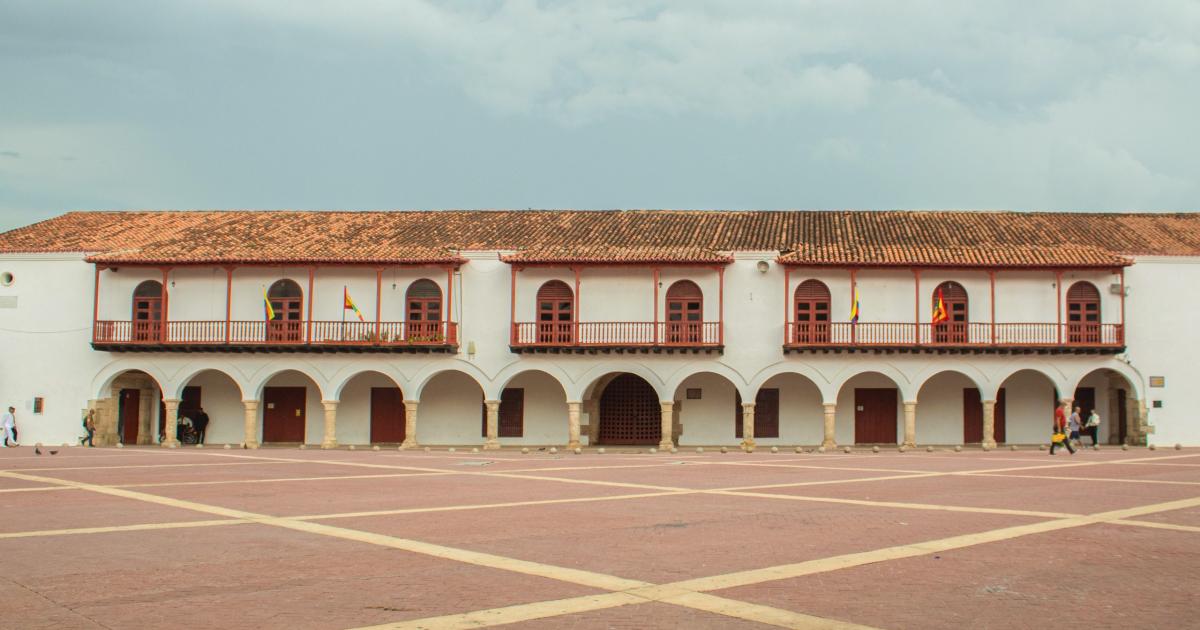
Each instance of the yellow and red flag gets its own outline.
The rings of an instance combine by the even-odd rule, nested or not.
[[[365,322],[364,317],[349,295],[347,287],[344,287],[344,310],[348,309],[353,311],[360,321]]]
[[[932,313],[932,323],[937,324],[948,320],[948,315],[944,304],[943,293],[940,287],[937,292],[937,300]]]
[[[267,294],[266,288],[264,287],[262,288],[265,307],[264,311],[266,320],[270,321],[275,318],[275,313]]]

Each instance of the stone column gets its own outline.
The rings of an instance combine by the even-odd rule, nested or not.
[[[163,399],[165,417],[164,428],[164,438],[161,445],[168,448],[175,448],[180,446],[176,436],[177,422],[177,413],[180,400],[176,399]]]
[[[672,438],[673,418],[673,411],[674,403],[671,401],[660,401],[661,413],[661,439],[658,448],[661,450],[668,451],[675,446]]]
[[[257,416],[259,404],[259,400],[243,400],[244,412],[244,444],[246,448],[252,449],[259,448],[257,424],[258,426]]]
[[[742,403],[742,426],[743,440],[741,445],[744,449],[749,450],[755,447],[754,433],[755,427],[755,409],[756,403],[751,402],[749,403]]]
[[[501,401],[497,400],[485,400],[486,412],[486,438],[482,449],[489,450],[497,450],[501,447],[498,441],[498,428],[499,410]]]
[[[1146,408],[1141,401],[1132,397],[1127,394],[1126,401],[1126,443],[1132,445],[1140,445],[1145,444],[1148,436],[1146,432]],[[1116,419],[1108,419],[1108,421],[1116,422]]]
[[[89,400],[89,409],[96,409],[95,420],[96,429],[93,442],[97,446],[111,446],[117,444],[116,421],[116,410],[115,397]]]
[[[416,438],[417,424],[417,416],[419,401],[413,400],[404,400],[405,418],[405,437],[401,446],[406,449],[415,448],[419,445]]]
[[[982,447],[987,448],[995,448],[997,444],[995,437],[995,400],[983,400],[982,405]]]
[[[917,401],[904,401],[904,432],[903,445],[907,447],[915,447],[915,430]]]
[[[323,438],[321,444],[321,449],[331,449],[337,447],[336,430],[336,421],[338,401],[334,400],[322,400],[322,404],[324,408],[324,429]]]
[[[158,432],[158,427],[155,421],[156,407],[153,403],[157,396],[158,391],[151,387],[140,387],[140,399],[138,419],[139,429],[137,444],[152,445],[156,443]],[[166,430],[164,417],[164,434]],[[171,417],[176,417],[173,413]]]
[[[596,445],[599,440],[600,423],[599,403],[597,397],[583,402],[583,411],[588,415],[589,421],[588,427],[589,445]]]
[[[581,419],[582,403],[580,402],[572,401],[567,403],[568,411],[568,449],[580,448],[581,444],[580,439],[581,435]]]
[[[836,448],[836,403],[823,403],[824,413],[824,438],[821,446],[828,448]]]

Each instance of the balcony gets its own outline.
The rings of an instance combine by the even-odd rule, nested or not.
[[[453,322],[421,322],[299,321],[229,321],[193,321],[167,321],[165,336],[160,321],[123,321],[101,320],[94,324],[93,347],[98,350],[121,351],[139,350],[228,351],[405,352],[449,352],[458,348],[457,324]]]
[[[517,322],[512,325],[510,347],[515,352],[664,352],[720,352],[723,348],[722,322]]]
[[[846,350],[962,352],[1112,353],[1124,350],[1124,332],[1122,324],[984,323],[968,323],[920,324],[908,323],[790,322],[786,325],[784,351]]]

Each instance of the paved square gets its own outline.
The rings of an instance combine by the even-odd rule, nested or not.
[[[1200,451],[1105,450],[1050,457],[1039,451],[792,453],[557,453],[335,450],[65,449],[52,456],[24,447],[0,451],[0,549],[6,590],[0,626],[28,628],[467,628],[505,625],[524,628],[1030,627],[1050,620],[1059,627],[1185,626],[1191,623],[1196,571],[1200,563]]]

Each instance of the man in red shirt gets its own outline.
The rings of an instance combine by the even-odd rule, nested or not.
[[[1065,410],[1065,404],[1062,405],[1056,406],[1054,416],[1053,429],[1054,433],[1064,435],[1064,439],[1060,442],[1052,441],[1050,449],[1050,455],[1054,455],[1056,447],[1065,446],[1072,455],[1076,452],[1070,441],[1066,436],[1067,420]]]

